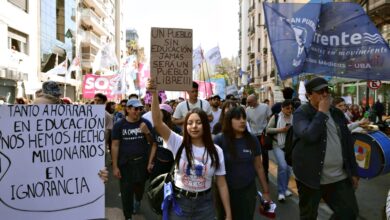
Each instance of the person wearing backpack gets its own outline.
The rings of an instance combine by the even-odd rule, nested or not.
[[[291,172],[291,168],[288,165],[285,159],[285,155],[283,150],[286,139],[286,134],[292,123],[293,104],[291,100],[284,100],[281,105],[281,112],[274,115],[270,119],[266,129],[267,131],[267,135],[271,135],[273,138],[273,151],[276,161],[278,165],[277,179],[278,197],[278,201],[283,202],[285,201],[285,197],[291,196],[293,194],[288,189],[288,184]]]
[[[354,191],[358,185],[357,166],[354,151],[354,142],[350,132],[347,126],[348,123],[342,111],[331,106],[331,99],[327,81],[322,78],[318,77],[310,80],[305,84],[306,92],[309,103],[298,108],[293,115],[293,124],[295,139],[296,139],[292,154],[292,163],[298,189],[299,197],[300,219],[317,219],[319,202],[322,198],[333,211],[333,215],[331,219],[341,219],[345,220],[356,219],[358,215],[358,207]],[[307,105],[308,109],[302,107]]]

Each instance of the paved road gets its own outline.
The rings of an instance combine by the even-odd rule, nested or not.
[[[367,220],[382,219],[383,211],[386,199],[387,192],[390,188],[390,174],[383,175],[370,180],[361,180],[358,190],[356,191],[360,212],[359,220]],[[291,197],[287,198],[286,203],[281,203],[277,202],[277,197],[275,185],[276,181],[275,175],[276,175],[276,165],[271,161],[270,168],[270,182],[271,198],[276,201],[277,207],[277,215],[276,219],[285,220],[285,219],[292,220],[299,220],[298,199],[296,192],[296,188],[292,177],[289,185],[290,189],[296,193]],[[123,214],[121,208],[121,200],[119,194],[119,184],[117,180],[111,176],[106,186],[106,218],[110,220],[124,220]],[[155,215],[148,206],[146,199],[142,200],[140,214],[134,216],[133,219],[138,220],[151,220],[160,219],[159,216]],[[322,220],[329,219],[332,212],[325,203],[320,205],[318,220]],[[268,219],[256,212],[254,220]],[[109,164],[110,176],[112,168]],[[271,153],[270,156],[272,160],[272,153]]]

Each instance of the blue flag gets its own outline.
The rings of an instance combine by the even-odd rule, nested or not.
[[[344,77],[363,79],[372,79],[379,80],[390,79],[390,51],[388,46],[375,26],[360,5],[354,3],[340,2],[323,4],[317,3],[302,4],[292,3],[285,3],[281,4],[273,3],[264,3],[264,7],[267,27],[272,50],[281,80],[304,73],[320,74],[322,75]]]

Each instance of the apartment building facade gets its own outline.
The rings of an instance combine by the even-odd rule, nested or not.
[[[39,9],[37,1],[19,0],[0,0],[0,98],[1,102],[13,103],[16,97],[32,95],[36,89],[36,87],[40,87],[37,73],[39,70],[39,57],[38,44],[39,38],[38,31],[38,19]]]
[[[240,11],[239,15],[240,23],[239,35],[240,41],[239,57],[241,64],[240,68],[241,68],[242,79],[243,85],[247,83],[253,87],[259,95],[260,100],[269,99],[271,98],[271,89],[274,94],[279,94],[283,86],[291,86],[292,80],[287,80],[282,82],[278,79],[277,70],[273,58],[266,28],[263,6],[263,0],[240,0]],[[298,0],[292,1],[270,1],[273,2],[283,2],[306,3],[307,0],[300,1]]]

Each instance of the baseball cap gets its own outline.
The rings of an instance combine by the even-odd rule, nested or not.
[[[166,104],[160,104],[159,106],[161,110],[163,110],[167,111],[167,112],[172,114],[173,110],[170,105]]]
[[[136,99],[130,99],[129,101],[128,99],[126,106],[137,107],[143,107],[142,102],[141,104],[140,100]]]
[[[309,92],[318,91],[326,87],[328,87],[328,83],[324,78],[318,77],[310,80],[305,84],[306,92]]]
[[[60,88],[58,84],[54,81],[47,81],[42,84],[42,91],[43,93],[51,95],[58,98],[62,95],[60,91]]]
[[[221,97],[217,94],[212,95],[210,98],[213,99],[217,99],[221,100]]]

